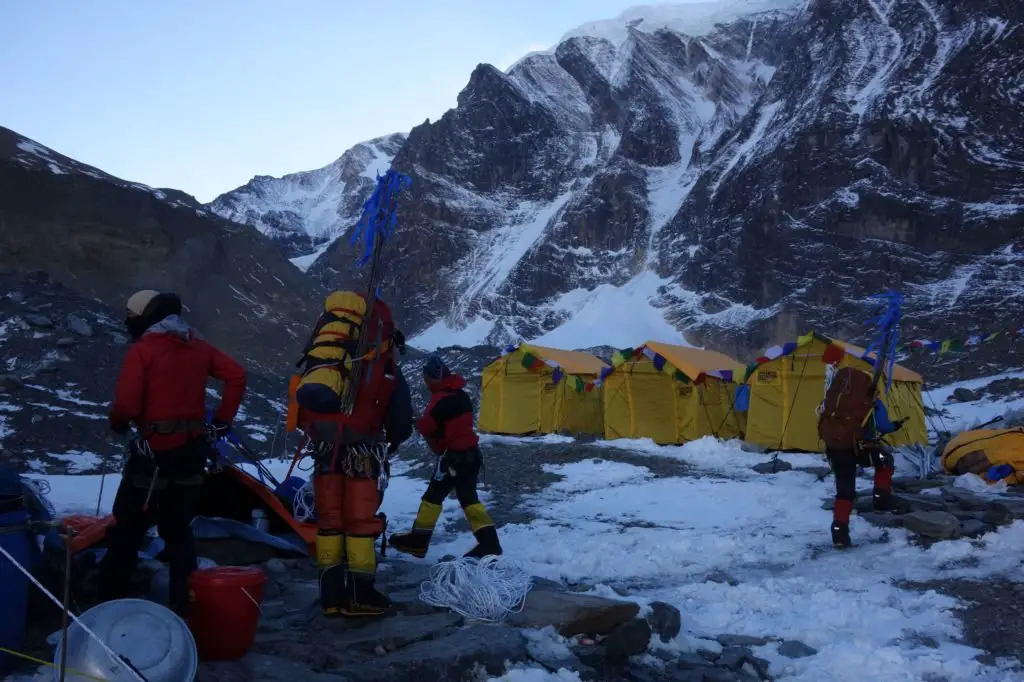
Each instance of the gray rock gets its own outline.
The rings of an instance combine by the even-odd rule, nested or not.
[[[875,512],[865,512],[858,515],[873,525],[888,528],[903,527],[903,520],[901,516],[896,514],[881,513]]]
[[[267,561],[264,565],[266,571],[271,574],[286,574],[289,570],[288,566],[279,558],[274,558]]]
[[[696,653],[709,661],[716,662],[720,658],[721,654],[720,652],[711,651],[704,649],[698,649]]]
[[[646,619],[637,618],[619,626],[602,641],[609,659],[615,661],[620,661],[645,652],[649,646],[652,635],[652,628]]]
[[[983,521],[987,512],[977,511],[968,511],[956,509],[951,509],[947,510],[952,513],[962,522],[973,520],[978,521]]]
[[[1014,519],[1014,515],[1006,505],[999,503],[992,503],[984,514],[982,521],[993,526],[999,527],[1004,526],[1011,525]]]
[[[706,671],[702,671],[704,682],[736,682],[741,681],[745,678],[740,674],[726,669],[718,668],[712,668]]]
[[[639,612],[639,605],[633,602],[621,601],[588,595],[560,592],[539,591],[528,594],[524,611],[509,617],[508,624],[514,627],[529,628],[541,628],[552,625],[560,635],[567,637],[579,634],[607,634],[620,625],[634,618]]]
[[[961,522],[960,534],[966,537],[974,538],[979,537],[987,533],[995,530],[995,527],[979,520],[968,520]]]
[[[771,637],[763,637],[735,634],[723,634],[715,638],[723,647],[744,646],[759,646],[764,645],[771,641]]]
[[[45,329],[53,328],[55,325],[52,319],[44,315],[34,314],[24,314],[24,319],[31,325],[38,328],[47,328]]]
[[[68,326],[70,330],[79,335],[85,337],[91,337],[94,335],[94,331],[91,325],[85,320],[75,316],[68,316]]]
[[[947,502],[937,496],[927,496],[904,493],[893,494],[893,500],[897,508],[904,512],[931,511],[944,511],[948,510],[949,506]]]
[[[898,478],[893,480],[893,489],[903,491],[910,493],[919,493],[923,490],[942,487],[948,484],[948,479],[943,478],[939,479],[922,479]]]
[[[781,643],[778,650],[780,655],[793,659],[808,657],[818,654],[817,650],[799,641],[792,640],[788,640]]]
[[[752,652],[748,648],[740,646],[726,646],[715,663],[718,666],[727,668],[734,671],[739,669],[743,664],[747,657],[752,656]]]
[[[804,472],[815,476],[823,480],[829,476],[832,472],[830,467],[815,466],[803,467],[798,466],[795,470]]]
[[[56,343],[57,347],[63,349],[70,348],[77,345],[78,341],[72,338],[68,337],[60,338]]]
[[[452,634],[462,622],[462,617],[456,614],[447,612],[418,616],[396,616],[374,620],[361,627],[349,629],[336,633],[331,629],[331,639],[340,650],[357,650],[372,651],[379,645],[388,651],[400,650],[418,642],[435,639]]]
[[[956,537],[960,529],[960,522],[952,513],[939,511],[924,511],[907,514],[903,517],[904,526],[907,530],[922,536],[937,539],[950,539]]]
[[[682,669],[689,670],[698,670],[710,667],[713,667],[713,663],[703,656],[698,654],[688,653],[682,653],[677,660],[677,666]]]
[[[680,670],[670,671],[666,673],[665,679],[671,682],[703,682],[708,679],[704,671],[696,669],[692,670],[686,669]]]
[[[761,680],[769,680],[770,676],[769,672],[770,666],[770,662],[764,659],[754,656],[748,656],[741,669],[742,672],[752,679]]]
[[[577,645],[571,647],[571,651],[587,666],[598,667],[605,664],[607,659],[607,653],[603,646],[595,644],[589,645]]]
[[[658,635],[661,641],[666,643],[678,635],[681,629],[681,614],[678,608],[661,601],[655,601],[650,604],[651,612],[646,618],[653,632]]]
[[[22,389],[24,386],[24,382],[16,376],[9,374],[0,374],[0,393],[7,392],[11,392]]]
[[[351,663],[329,671],[351,682],[390,682],[394,680],[459,680],[472,671],[483,669],[491,675],[503,674],[507,663],[523,662],[529,658],[526,639],[519,631],[505,626],[473,625],[439,639],[418,642],[388,655],[379,657],[368,663]]]
[[[705,576],[705,581],[719,583],[727,584],[731,586],[735,586],[739,584],[738,580],[724,570],[715,570]]]
[[[531,659],[552,672],[556,672],[560,669],[566,669],[576,671],[584,680],[596,676],[596,671],[584,665],[580,659],[573,653],[553,653],[549,647],[539,646],[528,640],[527,651]]]
[[[984,511],[989,507],[990,501],[972,493],[966,490],[953,487],[947,487],[942,489],[942,497],[948,501],[954,503],[965,510],[973,510]]]
[[[7,298],[11,301],[16,304],[20,304],[24,302],[25,298],[24,294],[20,291],[12,291],[7,294]]]
[[[964,402],[974,402],[980,399],[980,395],[972,390],[965,388],[958,388],[953,391],[951,398],[955,401],[963,403]]]
[[[752,470],[758,473],[767,474],[772,474],[792,470],[793,466],[789,462],[779,459],[778,459],[760,463],[751,467]]]

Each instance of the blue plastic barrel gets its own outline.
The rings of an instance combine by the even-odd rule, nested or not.
[[[22,572],[0,553],[0,640],[0,647],[19,652],[23,644],[26,629],[29,582]],[[30,537],[28,527],[29,516],[21,496],[2,495],[0,499],[0,546],[26,569],[30,560]],[[14,665],[14,657],[0,652],[0,677],[7,674]]]

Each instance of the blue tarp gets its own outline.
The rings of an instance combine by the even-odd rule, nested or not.
[[[744,413],[749,410],[750,396],[750,386],[747,384],[743,384],[738,387],[735,395],[734,408],[737,413]]]

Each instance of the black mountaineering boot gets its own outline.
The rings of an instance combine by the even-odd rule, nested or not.
[[[375,575],[361,572],[349,572],[347,576],[347,583],[344,594],[344,599],[341,609],[341,614],[351,617],[366,617],[381,616],[385,614],[390,605],[390,600],[375,588]]]
[[[834,547],[841,549],[852,547],[852,542],[850,536],[848,523],[835,521],[831,527],[832,540]]]
[[[418,558],[423,558],[426,556],[432,535],[431,531],[415,529],[413,531],[405,533],[397,533],[390,536],[389,541],[390,546],[397,551],[414,556]]]
[[[891,511],[893,507],[892,494],[891,490],[875,487],[873,493],[873,510],[877,512],[882,512]]]
[[[481,528],[473,533],[477,540],[477,545],[469,552],[463,556],[480,559],[487,556],[499,556],[503,553],[499,542],[495,526],[491,525]]]

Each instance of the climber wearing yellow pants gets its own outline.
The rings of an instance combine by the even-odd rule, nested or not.
[[[473,427],[473,408],[471,400],[464,390],[466,383],[462,377],[452,373],[437,356],[431,356],[424,367],[424,378],[432,395],[424,414],[416,423],[417,430],[424,436],[433,451],[439,455],[436,471],[423,497],[411,532],[392,535],[389,541],[394,549],[421,558],[425,556],[445,498],[454,489],[478,544],[465,556],[479,558],[502,553],[494,523],[476,494],[477,479],[483,463],[478,438]]]

